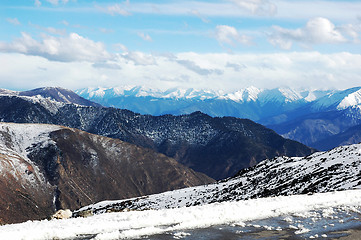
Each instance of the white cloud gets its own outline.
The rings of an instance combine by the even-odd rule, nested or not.
[[[128,48],[124,45],[120,43],[116,43],[118,44],[114,44],[113,47],[115,51],[129,52]]]
[[[85,61],[94,62],[108,59],[112,56],[106,51],[104,44],[100,42],[95,42],[89,39],[83,37],[75,33],[71,33],[67,36],[63,37],[56,37],[43,34],[40,41],[33,39],[28,33],[22,33],[22,37],[17,39],[10,43],[0,42],[0,52],[10,52],[21,53],[27,55],[40,56],[50,60],[63,62],[80,61]]]
[[[68,0],[60,0],[62,1],[58,0],[45,0],[48,2],[52,4],[53,5],[58,5],[59,3],[60,2],[64,4],[66,4],[70,1]],[[37,6],[37,3],[38,5],[37,0],[36,1],[35,5],[36,4]]]
[[[64,26],[69,26],[69,22],[65,20],[64,20],[60,22],[62,23],[60,24],[66,25]]]
[[[200,75],[206,76],[211,74],[215,74],[219,75],[223,74],[223,71],[218,69],[215,69],[203,68],[196,64],[194,61],[190,60],[181,60],[180,59],[176,60],[177,63],[183,66],[189,70],[190,70]]]
[[[231,68],[235,71],[238,72],[242,70],[243,69],[247,68],[248,67],[244,64],[240,63],[233,63],[227,62],[227,65],[226,63],[225,67],[230,68]]]
[[[116,4],[105,7],[98,7],[99,10],[106,13],[111,15],[114,16],[116,15],[129,16],[132,14],[124,8],[126,8],[126,7],[129,3],[126,2],[125,4]]]
[[[235,47],[238,43],[246,45],[251,45],[252,41],[250,37],[243,34],[240,34],[234,27],[225,25],[218,25],[217,27],[216,25],[215,37],[222,46],[225,43]]]
[[[54,5],[58,5],[59,1],[60,0],[45,0],[48,2]]]
[[[108,60],[94,62],[84,61],[60,62],[50,61],[43,57],[12,53],[0,53],[0,85],[5,88],[20,89],[28,89],[43,86],[60,86],[72,89],[94,86],[102,86],[109,87],[129,84],[149,86],[162,89],[181,86],[197,88],[231,90],[252,86],[263,88],[271,88],[288,86],[294,88],[338,88],[342,89],[352,87],[359,86],[361,81],[361,69],[358,65],[361,61],[361,55],[348,53],[322,54],[318,52],[296,52],[268,54],[235,54],[219,53],[215,54],[179,53],[172,56],[164,55],[152,55],[140,52],[118,54],[119,57]]]
[[[6,21],[14,25],[20,25],[21,24],[17,18],[7,18]]]
[[[191,14],[199,18],[199,20],[200,18],[202,22],[206,23],[210,23],[210,20],[205,17],[197,10],[191,10],[190,13]]]
[[[136,65],[140,65],[144,66],[151,65],[157,65],[156,60],[154,56],[150,54],[146,54],[142,52],[135,51],[133,52],[127,52],[120,55],[124,58],[124,59],[129,60],[135,64]]]
[[[34,3],[34,4],[36,7],[40,7],[41,5],[41,4],[40,0],[35,0]]]
[[[270,43],[283,49],[291,49],[293,42],[298,42],[303,45],[307,46],[315,44],[328,44],[343,43],[349,41],[342,34],[335,26],[332,22],[325,18],[320,17],[314,18],[308,21],[305,27],[296,29],[288,29],[277,26],[273,26],[273,33],[269,37]]]
[[[58,35],[66,35],[66,30],[64,29],[57,29],[52,27],[49,27],[45,28],[45,31],[51,34]]]
[[[267,0],[229,0],[241,8],[251,12],[252,14],[264,16],[272,16],[276,14],[277,13],[277,9],[276,5]]]
[[[140,36],[143,40],[151,42],[152,40],[152,38],[147,34],[140,32],[138,34],[139,38]]]
[[[359,33],[361,32],[361,24],[346,24],[339,26],[337,29],[342,33],[345,35],[349,36],[353,41],[355,43],[360,43]]]

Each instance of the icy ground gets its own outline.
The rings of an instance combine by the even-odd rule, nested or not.
[[[329,232],[326,228],[330,228],[338,224],[349,223],[351,217],[353,222],[360,223],[361,203],[361,190],[349,190],[329,193],[319,193],[311,195],[299,195],[264,198],[233,202],[214,203],[201,206],[186,207],[171,209],[136,211],[101,214],[86,218],[74,218],[66,220],[56,220],[30,221],[18,224],[0,226],[0,236],[4,239],[113,239],[151,237],[158,237],[170,235],[173,239],[191,238],[192,234],[200,234],[203,230],[215,231],[215,226],[222,226],[226,228],[234,227],[237,231],[232,233],[241,236],[251,228],[261,228],[268,231],[289,231],[303,238],[325,238]],[[276,223],[281,219],[283,223]],[[277,220],[268,221],[272,218]]]

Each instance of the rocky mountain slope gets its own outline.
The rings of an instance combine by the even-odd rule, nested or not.
[[[121,211],[126,208],[136,210],[174,208],[186,206],[204,205],[209,203],[241,200],[264,197],[300,194],[307,194],[336,191],[350,189],[361,189],[361,144],[352,145],[339,147],[326,152],[318,152],[306,157],[278,157],[263,161],[255,166],[241,171],[234,177],[213,184],[177,190],[143,197],[117,201],[108,201],[102,202],[82,208],[75,215],[79,214],[79,212],[90,210],[95,213],[102,213],[107,211]]]
[[[52,100],[42,99],[43,102],[49,102],[49,104],[37,103],[15,96],[0,96],[0,120],[6,122],[29,123],[46,123],[66,126],[83,130],[92,133],[118,139],[157,151],[175,159],[179,162],[197,171],[202,172],[213,178],[218,179],[232,176],[240,169],[251,166],[264,159],[282,155],[293,156],[305,156],[314,151],[304,145],[281,137],[273,131],[249,120],[229,117],[216,118],[197,112],[188,115],[174,116],[170,115],[154,116],[137,114],[127,110],[99,107],[89,107],[71,104],[57,105],[52,105]]]
[[[329,149],[333,147],[331,146],[337,146],[348,145],[352,144],[359,143],[361,142],[361,125],[357,125],[352,127],[351,127],[346,130],[345,131],[335,135],[333,135],[325,139],[312,143],[312,145],[318,149]]]
[[[325,96],[299,109],[286,113],[281,117],[287,121],[277,124],[268,126],[273,129],[284,137],[296,140],[313,147],[316,147],[321,150],[327,150],[333,147],[338,146],[343,143],[342,139],[336,140],[339,136],[342,137],[344,132],[351,131],[352,127],[356,126],[361,124],[361,88],[352,88]],[[349,144],[361,142],[361,138],[355,136],[352,140],[353,141],[343,142]]]
[[[48,217],[56,210],[62,208],[74,209],[106,199],[115,199],[139,196],[208,183],[214,181],[203,174],[197,173],[165,155],[127,143],[117,140],[87,133],[79,130],[52,125],[38,124],[26,124],[0,123],[0,223],[8,223],[25,221],[31,219],[40,219]]]

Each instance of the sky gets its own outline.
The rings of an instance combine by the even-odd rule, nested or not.
[[[24,90],[48,86],[57,86],[74,90],[89,87],[114,87],[128,85],[138,85],[162,89],[178,87],[232,91],[251,86],[263,88],[289,87],[299,89],[344,89],[361,85],[361,0],[234,0],[186,1],[164,0],[153,1],[133,0],[94,0],[0,0],[0,88],[15,90]]]

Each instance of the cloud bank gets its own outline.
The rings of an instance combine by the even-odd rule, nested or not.
[[[352,87],[361,82],[361,70],[359,66],[361,55],[348,53],[322,54],[318,52],[302,52],[263,54],[230,54],[224,53],[214,54],[182,53],[171,55],[159,55],[140,52],[125,52],[111,59],[95,63],[87,61],[64,61],[60,62],[50,61],[46,58],[41,56],[32,56],[16,53],[0,53],[0,62],[3,66],[0,70],[0,83],[3,88],[21,90],[45,86],[57,86],[61,83],[63,87],[74,89],[85,87],[98,86],[110,87],[129,84],[149,86],[164,89],[183,85],[187,82],[187,87],[232,90],[252,86],[263,88],[269,88],[289,86],[295,88],[311,88],[330,89],[337,88],[341,89]]]

